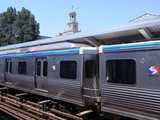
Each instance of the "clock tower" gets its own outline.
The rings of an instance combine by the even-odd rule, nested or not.
[[[77,14],[76,13],[73,9],[73,6],[72,9],[69,13],[68,16],[69,16],[69,20],[67,24],[68,26],[67,25],[67,30],[66,30],[63,32],[58,34],[58,36],[69,35],[75,33],[80,32],[79,28],[78,27],[78,23],[76,17]]]
[[[72,9],[73,10],[69,12],[69,17],[68,28],[68,32],[73,32],[74,33],[79,32],[78,27],[78,23],[76,19],[76,12]]]

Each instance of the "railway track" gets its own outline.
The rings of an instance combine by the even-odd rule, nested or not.
[[[56,103],[50,99],[48,99],[42,96],[34,95],[30,93],[27,93],[23,91],[17,90],[10,88],[2,86],[0,88],[0,111],[4,112],[16,119],[21,120],[83,120],[83,118],[77,115],[76,115],[66,112],[56,109]]]

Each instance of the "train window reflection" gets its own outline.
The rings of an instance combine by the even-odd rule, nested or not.
[[[72,79],[76,79],[77,73],[77,65],[76,61],[61,61],[60,64],[60,76],[61,78]]]
[[[128,59],[122,59],[120,60],[108,60],[106,63],[106,73],[107,81],[111,83],[115,83],[130,84],[135,84],[136,82],[136,64],[134,60]]]

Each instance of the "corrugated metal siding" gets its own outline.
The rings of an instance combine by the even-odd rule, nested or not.
[[[114,108],[116,108],[118,107],[123,109],[124,108],[128,109],[137,113],[138,114],[139,114],[138,110],[139,111],[146,113],[149,113],[159,115],[160,111],[160,90],[148,89],[139,88],[135,87],[122,86],[114,85],[110,85],[104,84],[102,87],[102,110],[106,110],[104,109],[108,107]]]
[[[69,103],[70,102],[74,104],[78,104],[83,105],[81,90],[81,86],[80,81],[74,80],[76,81],[70,80],[52,80],[52,82],[49,82],[48,89],[50,94],[54,94],[53,95],[62,99],[67,99]]]

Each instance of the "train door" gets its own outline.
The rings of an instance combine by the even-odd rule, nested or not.
[[[37,89],[43,90],[47,90],[47,82],[48,84],[47,79],[48,67],[48,63],[46,58],[40,58],[36,59],[36,76],[35,77],[36,81]]]
[[[10,76],[12,72],[12,61],[10,59],[6,59],[5,62],[5,82],[7,83],[11,83]]]
[[[100,93],[99,89],[98,68],[98,58],[96,54],[86,54],[88,55],[84,55],[84,69],[83,73],[84,71],[83,76],[84,74],[83,81],[83,96],[86,103],[87,104],[93,104],[93,102],[98,102],[99,100],[99,93],[100,95],[99,91]]]

